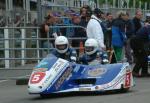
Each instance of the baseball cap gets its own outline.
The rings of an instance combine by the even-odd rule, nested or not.
[[[150,17],[150,13],[146,13],[146,16],[149,17]]]
[[[93,12],[95,13],[93,14],[104,14],[99,8],[95,8]]]
[[[47,20],[53,17],[54,15],[51,13],[48,14],[48,15],[44,17],[46,20]]]

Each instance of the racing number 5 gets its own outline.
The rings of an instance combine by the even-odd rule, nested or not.
[[[34,77],[32,79],[33,82],[35,82],[39,80],[40,79],[40,75],[38,74],[36,75],[34,75]]]
[[[36,72],[38,73],[35,73],[32,75],[30,83],[34,84],[37,83],[38,83],[44,78],[45,74],[46,73],[40,72]]]

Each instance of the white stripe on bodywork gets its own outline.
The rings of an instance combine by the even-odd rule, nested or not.
[[[51,67],[49,71],[46,71],[46,75],[43,80],[42,79],[39,83],[33,84],[32,84],[29,82],[30,89],[29,90],[30,93],[39,93],[47,89],[48,88],[52,87],[51,86],[61,73],[65,68],[66,65],[69,65],[69,62],[63,59],[59,58],[52,67]],[[40,86],[43,88],[38,88]],[[34,73],[33,71],[32,76]]]
[[[124,82],[126,71],[128,64],[129,63],[127,63],[123,65],[122,69],[118,75],[115,77],[117,78],[115,78],[110,82],[106,84],[100,85],[91,86],[87,87],[80,87],[83,88],[91,88],[91,91],[100,91],[111,90],[115,89],[113,90],[118,89],[120,89],[122,83]],[[79,91],[80,86],[79,88],[73,88],[69,89],[56,92],[57,93],[64,92],[75,91]],[[131,85],[129,86],[133,86],[133,81],[131,76]],[[94,88],[97,86],[101,88],[99,90]]]

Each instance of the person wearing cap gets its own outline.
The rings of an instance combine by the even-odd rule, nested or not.
[[[86,28],[87,36],[88,38],[92,38],[97,40],[99,48],[102,50],[106,50],[106,48],[104,42],[104,36],[103,29],[101,23],[103,21],[100,20],[102,12],[99,8],[95,8],[90,20],[89,21],[87,25],[87,30]]]
[[[49,29],[49,26],[53,25],[55,21],[55,19],[52,13],[50,13],[45,17],[45,21],[40,25],[40,31],[39,29],[40,33],[40,38],[42,38],[44,39],[40,41],[40,47],[43,48],[51,48],[52,46],[53,41],[48,42],[47,38],[53,38],[52,35],[49,35],[52,30]]]
[[[86,30],[85,29],[80,27],[76,27],[75,29],[74,27],[74,33],[72,37],[74,38],[86,38]],[[73,24],[76,26],[80,26],[84,27],[84,23],[81,21],[81,17],[80,14],[76,13],[75,15],[74,13],[74,17],[72,19]],[[80,43],[82,42],[83,43],[86,41],[84,39],[82,40],[77,39],[79,40],[72,40],[72,47],[76,47],[76,48],[80,47]],[[79,57],[79,49],[77,49],[77,53]]]
[[[147,58],[149,54],[150,56],[150,49],[149,51],[150,45],[150,20],[147,19],[149,17],[147,16],[145,23],[145,26],[141,27],[136,33],[136,35],[132,41],[131,42],[131,46],[133,50],[134,56],[136,58],[135,61],[135,65],[134,65],[132,73],[133,73],[133,76],[138,77],[150,77],[150,73],[148,71],[148,63]],[[141,70],[141,74],[140,72]]]
[[[146,20],[144,21],[148,22],[148,26],[149,25],[150,19],[150,13],[147,13],[146,16]]]

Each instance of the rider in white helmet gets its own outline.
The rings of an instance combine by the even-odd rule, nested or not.
[[[77,58],[77,54],[75,50],[74,49],[69,47],[69,43],[67,38],[64,36],[58,36],[55,40],[55,48],[52,52],[52,55],[53,53],[56,57],[60,58],[65,59],[72,62],[76,62]]]
[[[95,39],[89,38],[91,39],[87,39],[85,42],[85,46],[84,44],[85,48],[85,53],[80,59],[80,61],[84,64],[89,65],[104,64],[108,63],[109,62],[107,58],[108,58],[107,53],[106,53],[102,51],[100,51],[98,44],[98,43]]]

